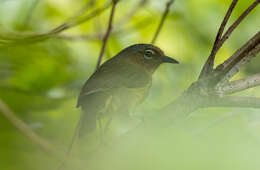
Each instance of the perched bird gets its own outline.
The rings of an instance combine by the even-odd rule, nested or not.
[[[82,114],[79,132],[80,137],[96,129],[96,122],[106,116],[112,117],[113,115],[122,114],[127,114],[143,101],[147,96],[152,84],[152,75],[161,63],[179,63],[175,59],[165,56],[162,50],[157,47],[150,44],[136,44],[126,48],[100,66],[85,83],[78,98],[77,107],[81,107],[83,112]]]

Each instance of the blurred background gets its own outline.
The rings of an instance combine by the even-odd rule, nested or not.
[[[102,43],[102,38],[107,27],[110,10],[109,7],[99,15],[77,26],[46,38],[33,42],[22,41],[17,44],[6,44],[9,38],[15,38],[21,35],[39,34],[48,32],[66,21],[73,21],[83,16],[87,16],[97,9],[104,7],[110,1],[100,0],[0,0],[0,99],[8,105],[11,110],[35,132],[61,150],[66,150],[71,140],[81,111],[76,108],[77,97],[83,84],[94,71]],[[260,169],[260,110],[254,109],[226,108],[212,108],[198,110],[190,115],[185,122],[184,127],[180,131],[170,127],[141,138],[124,141],[121,145],[115,142],[121,141],[120,137],[98,151],[81,155],[85,169],[98,170],[134,169],[139,170],[178,169],[185,170],[191,169],[196,170],[209,169],[216,170],[245,169],[256,170]],[[172,6],[170,12],[156,43],[169,56],[176,58],[182,64],[178,65],[162,65],[154,76],[152,90],[147,100],[138,108],[138,112],[160,108],[177,98],[198,76],[203,64],[208,56],[219,26],[232,0],[176,0]],[[107,60],[129,45],[140,43],[150,43],[165,8],[166,0],[121,0],[116,9],[113,31],[109,39],[103,60]],[[17,129],[0,113],[0,170],[37,170],[56,169],[61,162],[42,150]],[[259,30],[260,26],[260,10],[258,6],[240,25],[217,55],[217,64],[222,62]],[[256,57],[234,78],[238,79],[259,72],[260,58]],[[234,21],[254,0],[240,0],[229,21]],[[243,91],[239,95],[260,97],[260,87]],[[92,145],[85,142],[81,147],[91,149]],[[120,123],[117,128],[124,127]]]

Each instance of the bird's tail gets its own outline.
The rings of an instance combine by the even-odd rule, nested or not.
[[[87,135],[96,129],[96,116],[95,114],[91,114],[83,110],[83,112],[80,119],[79,135],[79,137],[83,137]]]

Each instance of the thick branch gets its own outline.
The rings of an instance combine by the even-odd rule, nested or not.
[[[257,74],[246,78],[234,81],[231,82],[224,85],[221,89],[221,93],[226,94],[230,94],[242,91],[250,88],[255,87],[260,85],[260,74]]]
[[[104,34],[103,42],[99,57],[98,56],[97,66],[96,64],[96,69],[98,69],[100,65],[104,54],[108,39],[112,30],[112,27],[114,15],[116,7],[117,4],[119,0],[113,0],[112,8],[111,11],[109,19],[109,21],[107,29],[105,36]]]
[[[169,0],[166,5],[166,7],[161,19],[159,24],[157,28],[154,36],[151,42],[151,44],[154,44],[162,28],[166,18],[169,12],[170,6],[173,4],[174,0]]]

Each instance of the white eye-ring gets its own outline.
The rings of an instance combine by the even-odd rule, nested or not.
[[[152,50],[145,50],[144,54],[144,58],[147,59],[152,59],[153,55],[154,55],[154,51]]]

